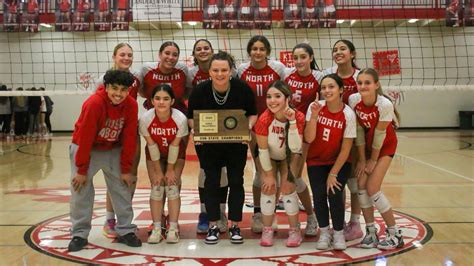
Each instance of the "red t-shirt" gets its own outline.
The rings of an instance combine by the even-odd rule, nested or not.
[[[345,104],[349,104],[348,103],[349,96],[355,93],[358,93],[357,86],[357,77],[360,71],[359,69],[354,68],[354,72],[353,73],[350,77],[344,78],[343,77],[344,88],[342,98],[343,96],[343,101]],[[324,71],[324,75],[331,74],[335,73],[339,75],[337,66],[334,66],[334,67],[327,69]]]
[[[312,70],[311,74],[305,77],[301,76],[295,68],[290,68],[284,80],[289,86],[292,92],[292,99],[291,103],[296,109],[305,114],[306,114],[308,107],[316,98],[316,94],[319,93],[319,83],[323,76],[323,72],[316,70]]]
[[[365,133],[366,151],[369,156],[372,149],[372,146],[375,129],[379,121],[393,122],[386,127],[386,136],[381,149],[379,157],[390,155],[391,156],[395,154],[397,145],[397,138],[393,121],[396,119],[394,113],[394,107],[391,101],[383,96],[378,95],[376,102],[373,106],[365,106],[359,93],[350,96],[349,101],[351,108],[353,108],[356,114],[358,122],[364,129]]]
[[[344,105],[344,107],[341,111],[334,113],[330,112],[324,99],[318,102],[320,102],[323,106],[318,115],[316,130],[316,136],[312,143],[310,144],[306,161],[309,166],[318,165],[330,165],[334,164],[342,148],[342,142],[344,138],[356,138],[356,117],[352,109],[348,105]],[[306,121],[310,121],[312,113],[309,107],[306,116]]]
[[[266,104],[266,97],[268,86],[272,83],[277,80],[281,80],[284,76],[285,66],[281,62],[273,60],[268,60],[267,64],[264,68],[260,69],[256,69],[252,66],[250,62],[240,65],[238,69],[238,76],[242,80],[246,82],[255,94],[256,98],[257,111],[259,115],[263,113],[267,107]]]

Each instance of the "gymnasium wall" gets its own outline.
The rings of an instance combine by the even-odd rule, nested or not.
[[[160,29],[119,32],[89,32],[85,33],[63,32],[43,32],[34,34],[20,33],[0,33],[0,82],[14,88],[18,87],[45,86],[47,90],[77,90],[78,74],[87,72],[96,78],[110,67],[112,51],[115,45],[120,42],[129,42],[134,49],[135,58],[133,67],[139,69],[142,63],[156,60],[159,47],[163,41],[174,40],[181,48],[181,59],[190,62],[192,45],[197,38],[208,38],[213,44],[215,49],[222,49],[230,51],[240,63],[247,60],[246,47],[248,39],[255,34],[262,34],[270,39],[272,46],[272,58],[279,58],[280,50],[290,50],[296,43],[309,42],[315,50],[318,65],[323,68],[332,67],[331,50],[334,41],[343,38],[352,40],[357,49],[357,64],[360,68],[373,66],[371,52],[398,49],[402,74],[383,77],[382,82],[384,88],[389,90],[395,86],[403,86],[400,92],[397,107],[401,114],[403,127],[458,127],[457,111],[462,110],[474,110],[474,44],[474,28],[449,28],[442,26],[425,26],[412,27],[407,24],[395,26],[366,26],[362,24],[357,27],[342,27],[334,29],[301,29],[297,30],[277,28],[270,30],[227,30],[210,31],[183,25],[184,29]],[[52,98],[55,103],[52,121],[55,130],[72,130],[74,122],[80,111],[81,104],[87,96],[81,95],[54,95]],[[468,85],[461,89],[450,87],[450,85]]]

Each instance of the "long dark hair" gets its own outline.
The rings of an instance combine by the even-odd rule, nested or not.
[[[299,43],[293,48],[292,52],[294,55],[295,50],[300,48],[306,50],[304,51],[310,55],[308,56],[312,56],[313,58],[313,59],[310,63],[310,68],[314,70],[319,70],[319,67],[316,62],[313,49],[309,44],[305,43]]]
[[[271,47],[270,43],[266,37],[262,35],[255,35],[248,41],[247,48],[247,52],[249,56],[252,49],[252,46],[258,41],[262,42],[264,45],[267,51],[267,57],[271,52]]]
[[[7,96],[0,96],[0,103],[3,104],[7,103],[7,100],[10,98]],[[0,91],[7,91],[7,86],[5,85],[1,85],[0,87]]]
[[[193,60],[194,64],[194,65],[198,65],[198,60],[196,58],[195,53],[194,55],[196,47],[198,43],[202,41],[202,42],[206,42],[209,46],[211,50],[212,54],[214,50],[212,46],[212,45],[209,40],[205,39],[199,39],[197,40],[196,40],[193,46],[192,53],[192,54],[194,58]]]
[[[354,45],[351,41],[345,39],[341,39],[341,40],[336,41],[333,46],[333,50],[337,43],[341,42],[345,44],[349,49],[352,55],[353,52],[354,54],[354,58],[351,59],[351,63],[352,67],[357,68],[358,68],[355,62],[356,58],[355,54],[356,50],[355,46]]]

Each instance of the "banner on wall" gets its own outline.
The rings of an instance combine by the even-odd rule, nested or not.
[[[134,21],[153,21],[176,22],[182,22],[182,4],[183,0],[133,0],[133,5],[132,9]]]
[[[112,30],[128,30],[129,28],[129,22],[131,18],[131,11],[130,13],[131,7],[131,0],[112,0],[113,1],[112,14]]]
[[[241,0],[239,5],[240,7],[238,13],[238,24],[239,28],[248,29],[253,29],[255,25],[255,2],[253,2],[258,0]]]
[[[318,18],[319,20],[318,25],[319,27],[328,28],[332,28],[336,27],[336,0],[322,0],[324,1],[320,1],[320,4],[318,10],[319,15]]]
[[[285,28],[294,28],[296,29],[302,27],[302,0],[284,0],[284,22]]]
[[[463,20],[462,18],[464,14],[463,13],[463,5],[462,0],[446,0],[446,8],[445,12],[446,20],[446,26],[449,27],[456,27],[463,26],[462,24]]]
[[[238,1],[236,0],[224,0],[223,4],[222,13],[222,28],[227,29],[233,29],[238,28],[238,19],[237,21],[238,16],[237,12],[239,8],[238,7]]]
[[[386,51],[376,51],[372,53],[373,59],[373,65],[374,69],[378,72],[379,76],[384,76],[391,75],[400,74],[401,70],[400,69],[400,63],[398,54],[398,50],[390,50]]]
[[[309,28],[315,28],[319,27],[319,0],[304,0],[303,3],[303,23],[304,27]]]
[[[29,0],[25,3],[23,3],[21,23],[21,31],[32,32],[38,32],[39,20],[39,8],[40,4],[37,2],[42,0]]]
[[[75,31],[89,31],[90,29],[90,13],[91,5],[90,0],[74,0],[74,7],[72,15],[73,29]]]
[[[57,0],[56,4],[55,15],[56,21],[55,26],[55,30],[58,31],[71,31],[72,29],[72,5],[70,1],[71,0]]]
[[[20,29],[20,23],[21,3],[17,0],[4,0],[3,3],[3,20],[4,28],[3,26],[4,31],[12,32],[21,30]]]
[[[464,25],[467,26],[474,26],[474,0],[465,0],[464,13],[464,21],[465,21]]]
[[[208,29],[220,29],[222,25],[221,24],[221,20],[222,4],[220,0],[204,0],[203,5],[203,28]]]
[[[271,28],[272,16],[272,8],[271,1],[269,0],[254,0],[258,3],[256,3],[256,7],[254,10],[255,14],[254,15],[255,24],[255,28],[260,29],[269,29]]]
[[[94,30],[97,31],[110,31],[112,26],[111,23],[112,19],[111,4],[109,0],[94,0]]]
[[[294,67],[293,55],[291,50],[284,50],[280,51],[280,60],[285,66],[289,68]]]

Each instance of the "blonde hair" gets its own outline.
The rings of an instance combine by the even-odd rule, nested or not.
[[[113,56],[116,56],[119,49],[126,46],[130,48],[132,51],[133,53],[133,48],[127,43],[121,43],[117,44],[114,48],[113,52]],[[115,62],[114,62],[111,68],[112,70],[116,70],[116,67]]]

